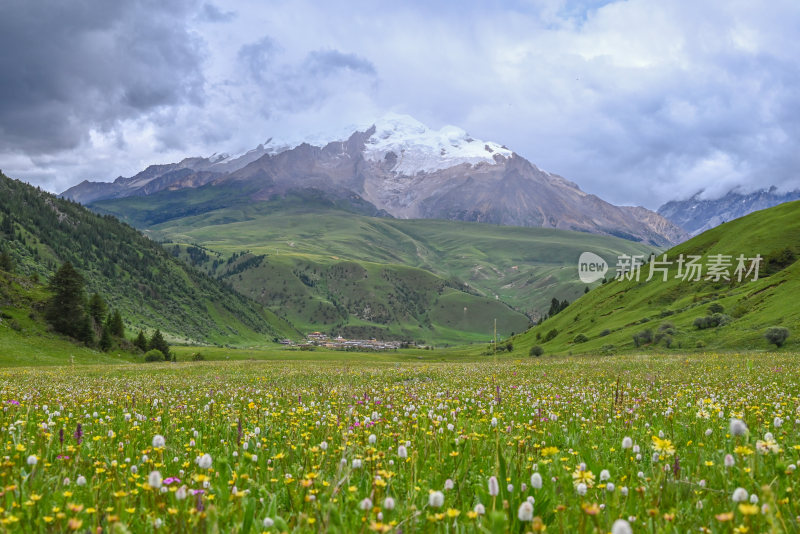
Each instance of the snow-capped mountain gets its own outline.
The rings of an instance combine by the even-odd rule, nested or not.
[[[764,189],[748,193],[742,193],[734,189],[730,191],[723,197],[716,199],[701,199],[702,191],[685,200],[667,202],[658,209],[658,213],[684,229],[693,236],[726,222],[746,215],[752,212],[772,207],[783,203],[800,199],[800,189],[787,192],[780,192],[773,186],[768,189]]]
[[[105,199],[151,194],[164,190],[237,184],[254,201],[270,199],[296,190],[313,189],[341,198],[354,196],[373,205],[376,212],[402,218],[432,218],[471,221],[507,225],[560,228],[615,236],[665,247],[687,237],[682,230],[653,212],[640,207],[618,207],[584,192],[573,182],[542,170],[501,144],[476,139],[460,128],[448,125],[436,131],[407,115],[390,114],[345,136],[328,137],[329,142],[271,139],[250,153],[238,157],[190,158],[176,164],[152,166],[131,178],[120,178],[110,184],[84,182],[64,192],[63,196],[87,204]]]

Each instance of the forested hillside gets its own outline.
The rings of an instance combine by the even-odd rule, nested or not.
[[[81,206],[0,174],[0,252],[4,252],[16,271],[22,274],[49,278],[63,262],[70,261],[86,279],[88,292],[103,294],[111,307],[121,312],[129,329],[161,329],[174,341],[237,343],[270,340],[294,333],[292,327],[256,303],[236,293],[223,284],[171,257],[160,244],[152,241],[131,227],[110,216],[98,216]]]

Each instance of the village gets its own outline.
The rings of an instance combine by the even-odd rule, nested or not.
[[[395,350],[401,347],[403,343],[399,341],[383,341],[375,339],[364,340],[360,339],[346,339],[341,336],[331,338],[326,334],[319,332],[313,332],[308,334],[303,342],[297,343],[288,339],[281,340],[281,344],[288,346],[295,346],[301,348],[318,347],[322,347],[342,350],[353,349],[382,350]]]

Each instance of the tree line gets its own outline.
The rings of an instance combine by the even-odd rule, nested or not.
[[[108,353],[113,346],[132,346],[143,352],[156,350],[167,360],[175,361],[175,356],[170,352],[169,347],[160,330],[156,330],[148,340],[141,329],[132,343],[126,340],[124,323],[119,310],[110,310],[106,301],[97,292],[87,297],[84,278],[68,260],[56,272],[49,284],[52,295],[46,304],[45,313],[46,320],[55,331]]]

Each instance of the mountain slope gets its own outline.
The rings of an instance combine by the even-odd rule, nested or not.
[[[101,217],[77,204],[59,198],[0,174],[0,232],[3,238],[2,248],[11,254],[21,273],[49,277],[62,262],[69,261],[86,277],[88,291],[101,293],[113,308],[118,309],[127,320],[129,329],[161,329],[174,340],[198,342],[233,343],[271,340],[295,331],[288,324],[252,301],[244,298],[215,280],[170,257],[160,245],[148,239],[137,231],[111,217]]]
[[[720,224],[746,215],[753,212],[775,206],[784,203],[800,199],[800,189],[780,194],[774,186],[769,188],[746,194],[740,193],[735,190],[730,191],[723,197],[716,199],[702,199],[699,192],[689,199],[681,201],[671,201],[661,206],[657,213],[684,229],[692,236],[697,235]]]
[[[510,312],[536,318],[548,310],[552,298],[575,300],[585,289],[574,274],[580,253],[592,249],[612,263],[619,253],[648,255],[654,248],[616,238],[550,229],[513,227],[439,220],[411,220],[369,217],[339,209],[325,196],[296,191],[270,201],[237,204],[233,207],[203,210],[201,206],[215,196],[208,190],[221,190],[222,186],[209,186],[192,190],[164,192],[144,198],[131,198],[97,203],[92,207],[140,226],[154,238],[178,244],[177,254],[229,282],[241,292],[267,305],[299,326],[318,324],[327,331],[337,325],[363,322],[363,303],[369,302],[371,311],[385,306],[389,293],[400,294],[402,285],[413,277],[412,289],[420,285],[435,293],[434,298],[414,296],[426,302],[427,318],[435,328],[450,329],[458,322],[461,340],[484,340],[493,327],[491,320],[497,316],[499,333],[504,336],[524,328]],[[346,287],[342,295],[330,292],[329,273],[354,262],[362,267],[368,278]],[[199,213],[162,222],[162,215],[177,208],[177,197],[183,206],[195,206]],[[456,298],[438,294],[439,287],[462,290],[459,299],[478,299],[473,303],[456,304]],[[249,250],[247,257],[228,264],[233,254]],[[442,332],[436,331],[424,334],[431,341]],[[388,290],[381,270],[390,273]],[[447,342],[457,342],[458,336],[447,333]],[[405,320],[392,317],[391,324],[402,324]],[[346,317],[330,310],[346,310]],[[473,329],[473,318],[482,318]],[[169,251],[175,250],[173,243],[166,246]],[[192,245],[207,247],[205,252]],[[430,329],[423,320],[423,330]]]
[[[633,336],[650,329],[654,339],[640,338],[641,348],[674,349],[765,349],[769,346],[763,336],[765,329],[772,326],[786,327],[792,332],[786,346],[795,349],[800,346],[800,309],[796,297],[800,288],[800,201],[794,201],[754,213],[719,226],[667,251],[667,259],[674,261],[681,255],[702,255],[704,265],[712,254],[732,255],[735,269],[737,257],[742,254],[749,258],[759,254],[764,258],[759,279],[752,282],[752,276],[741,282],[704,280],[696,282],[676,279],[677,264],[670,266],[668,281],[664,282],[659,274],[649,282],[644,281],[648,272],[645,266],[641,281],[612,281],[591,291],[559,314],[517,337],[515,345],[526,352],[532,345],[541,345],[546,353],[567,352],[593,353],[636,349]],[[721,326],[698,329],[694,321],[720,313]],[[551,329],[558,333],[551,341],[545,341]],[[587,341],[575,340],[580,333],[587,337]]]
[[[177,164],[154,166],[131,178],[119,178],[112,184],[83,183],[64,192],[62,196],[86,203],[207,185],[242,187],[241,197],[253,200],[264,200],[284,196],[291,191],[311,189],[340,197],[352,196],[394,217],[443,219],[518,226],[566,229],[615,236],[655,246],[663,246],[678,242],[686,237],[685,232],[653,212],[640,208],[614,206],[593,195],[584,192],[575,184],[561,177],[543,171],[506,147],[473,138],[461,129],[450,126],[434,131],[409,116],[391,114],[344,139],[315,146],[308,143],[262,146],[254,154],[225,163],[211,163],[201,158],[193,158]]]

